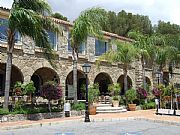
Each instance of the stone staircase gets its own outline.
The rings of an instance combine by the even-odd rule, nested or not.
[[[101,97],[98,104],[95,106],[97,107],[96,110],[97,113],[120,113],[128,111],[126,110],[125,107],[120,106],[122,107],[112,107],[112,105],[111,100],[109,96],[104,96],[103,98]]]

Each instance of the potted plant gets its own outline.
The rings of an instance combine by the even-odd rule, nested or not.
[[[99,84],[95,83],[97,84],[94,84],[90,86],[89,86],[88,90],[88,94],[89,106],[89,114],[91,115],[95,115],[96,113],[96,104],[94,104],[98,101],[100,92],[99,89]]]
[[[125,94],[128,105],[129,110],[131,111],[135,111],[136,109],[136,104],[133,104],[133,102],[136,98],[137,100],[137,94],[135,89],[131,88],[132,89],[127,90]]]
[[[118,96],[120,96],[120,92],[121,88],[119,83],[114,83],[116,84],[110,84],[108,87],[109,92],[110,90],[110,95],[112,95],[112,103],[113,107],[118,107],[119,105],[119,101],[120,97]]]
[[[23,84],[24,94],[28,95],[29,97],[29,101],[28,99],[26,100],[31,102],[32,100],[32,94],[34,94],[36,89],[34,86],[34,82],[32,81],[28,82],[30,83]]]
[[[14,86],[13,91],[14,92],[16,96],[21,96],[23,93],[22,83],[18,81],[17,81]]]

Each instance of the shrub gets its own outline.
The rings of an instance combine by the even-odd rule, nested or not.
[[[137,91],[138,97],[142,99],[143,99],[147,98],[148,94],[146,90],[144,88],[140,87],[137,89]]]
[[[134,100],[137,99],[137,94],[135,89],[131,88],[132,89],[127,90],[125,94],[125,95],[127,99],[128,103],[133,103]]]
[[[13,91],[15,94],[15,95],[19,96],[23,94],[23,92],[22,83],[18,81],[17,81],[14,86]]]
[[[161,93],[161,90],[157,88],[153,88],[153,91],[152,92],[155,97],[160,97]]]
[[[148,109],[154,109],[156,105],[155,106],[155,102],[150,102],[148,103],[143,104],[145,105],[141,105],[141,108],[145,110]]]
[[[2,109],[4,108],[0,109],[0,115],[6,115],[10,113],[8,110],[9,109]]]
[[[88,89],[88,99],[90,104],[92,104],[92,103],[97,101],[99,97],[100,92],[99,91],[99,84],[92,84],[94,85],[90,85]]]
[[[25,94],[29,95],[34,93],[36,89],[34,86],[34,82],[32,81],[28,82],[30,83],[23,84],[24,94]]]
[[[81,110],[85,110],[85,103],[81,102],[76,102],[78,103],[74,103],[72,106],[72,110],[80,111]]]
[[[58,85],[57,85],[53,82],[48,82],[43,85],[41,90],[40,93],[43,98],[48,99],[48,101],[55,100],[57,100],[61,98],[62,96],[62,88]]]
[[[40,92],[41,96],[49,101],[48,104],[49,111],[51,112],[50,101],[53,100],[57,100],[62,98],[62,88],[60,86],[53,82],[49,82],[45,83],[42,87],[42,88]]]
[[[108,87],[108,89],[110,92],[112,96],[119,96],[120,94],[121,88],[119,83],[113,83],[115,84],[110,84]]]

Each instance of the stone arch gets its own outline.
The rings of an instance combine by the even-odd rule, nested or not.
[[[103,95],[108,95],[109,94],[108,89],[108,85],[113,83],[112,79],[108,73],[102,72],[97,75],[96,76],[94,80],[94,83],[98,83],[99,85],[100,94]]]
[[[80,100],[84,100],[85,98],[85,90],[86,78],[84,72],[80,70],[77,70],[77,99]],[[66,99],[71,99],[73,98],[71,94],[70,96],[68,92],[70,92],[73,87],[73,71],[71,70],[66,77],[65,86],[65,93]],[[88,78],[88,82],[89,84],[89,80]]]
[[[151,82],[150,78],[146,76],[145,77],[146,83],[149,87],[150,86],[152,85]]]
[[[17,66],[13,65],[12,64],[11,77],[11,82],[10,87],[13,88],[15,83],[18,81],[23,82],[24,82],[24,77],[21,71]],[[5,84],[6,70],[6,64],[4,63],[0,63],[0,95],[4,95]],[[10,89],[10,95],[12,95],[12,91],[14,90]]]
[[[117,81],[117,83],[119,83],[121,87],[121,95],[124,95],[125,94],[124,87],[124,75],[120,75]],[[127,76],[127,80],[128,88],[129,90],[132,86],[132,80],[129,76],[128,74]]]
[[[32,74],[31,79],[33,81],[36,88],[36,95],[39,95],[39,91],[42,85],[47,82],[50,81],[54,81],[59,84],[60,83],[60,79],[57,73],[57,72],[50,68],[46,67],[43,67],[38,69]]]

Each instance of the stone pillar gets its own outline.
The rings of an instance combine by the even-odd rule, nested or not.
[[[25,83],[30,81],[31,79],[31,77],[34,72],[34,71],[31,67],[25,66],[21,69],[21,70],[24,77],[24,81]]]
[[[57,49],[59,56],[59,57],[68,58],[68,31],[63,31],[63,36],[59,34],[58,35]]]
[[[87,40],[87,55],[88,61],[93,62],[95,62],[95,38],[93,37],[88,37]]]
[[[134,63],[135,65],[135,81],[136,87],[135,85],[136,88],[140,87],[143,83],[143,76],[141,75],[143,75],[142,71],[143,73],[142,69],[142,65],[140,60],[138,60]]]
[[[26,56],[26,54],[34,55],[35,53],[35,44],[33,40],[29,37],[27,36],[23,36],[22,39],[23,48],[23,52]]]

